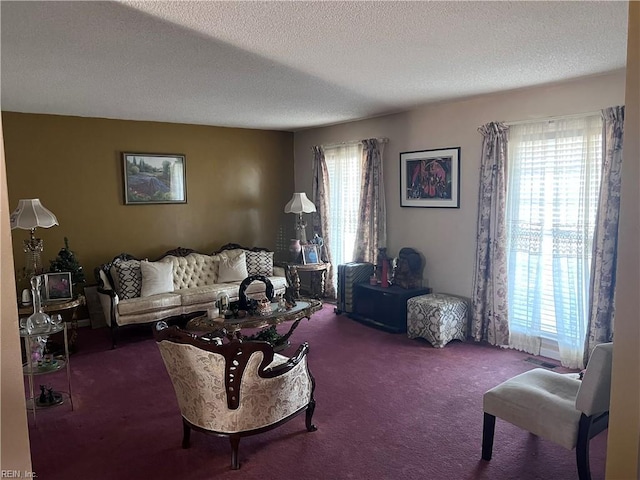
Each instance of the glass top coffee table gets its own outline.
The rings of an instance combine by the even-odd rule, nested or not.
[[[238,337],[247,340],[258,340],[270,342],[276,352],[285,348],[289,345],[288,340],[301,321],[306,318],[310,319],[311,315],[322,308],[322,302],[317,299],[296,299],[296,305],[287,310],[280,309],[276,303],[271,303],[271,313],[264,315],[252,314],[229,319],[219,318],[209,318],[206,312],[189,320],[184,328],[194,333],[201,333],[203,338],[226,337]],[[286,322],[293,322],[287,332],[283,336],[277,332],[276,326]],[[256,333],[246,336],[241,334],[242,329],[263,329]]]

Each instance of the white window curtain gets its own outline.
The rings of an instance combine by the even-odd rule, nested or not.
[[[589,306],[588,298],[593,238],[600,182],[602,159],[602,122],[599,115],[579,118],[556,119],[543,122],[511,125],[509,133],[509,149],[507,199],[507,247],[509,292],[508,296],[509,314],[510,346],[536,355],[540,353],[541,337],[557,341],[562,365],[572,368],[582,368]]]
[[[325,159],[329,175],[330,195],[330,232],[333,261],[335,265],[340,265],[354,260],[354,254],[359,214],[358,209],[361,185],[362,167],[362,142],[351,143],[324,147]],[[332,279],[335,285],[336,278]],[[337,268],[333,271],[337,273]]]

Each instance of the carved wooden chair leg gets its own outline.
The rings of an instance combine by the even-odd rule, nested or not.
[[[496,417],[485,412],[484,415],[483,429],[482,450],[482,459],[487,461],[491,460],[492,456],[492,450],[494,437]]]
[[[306,425],[307,431],[312,432],[317,430],[317,428],[312,422],[312,418],[314,413],[315,407],[315,400],[312,399],[307,407],[306,412]]]
[[[190,440],[191,428],[186,421],[186,420],[183,419],[183,433],[182,448],[186,449],[190,447]]]
[[[231,435],[230,440],[232,451],[231,469],[235,470],[240,468],[238,454],[239,445],[241,436],[237,435]]]

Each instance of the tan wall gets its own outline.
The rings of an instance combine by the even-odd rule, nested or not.
[[[4,470],[19,471],[24,478],[26,472],[31,472],[31,462],[26,413],[25,394],[18,327],[17,305],[15,299],[15,291],[14,266],[11,252],[12,246],[9,224],[9,207],[7,196],[4,150],[0,144],[0,321],[0,424],[1,428],[0,441],[0,468]],[[0,123],[0,142],[2,139],[2,129]]]
[[[152,259],[179,245],[209,253],[228,242],[274,249],[281,225],[289,220],[282,211],[293,191],[292,133],[151,122],[145,122],[3,112],[9,204],[13,210],[21,198],[37,198],[57,216],[60,225],[47,229],[38,229],[37,234],[45,243],[44,266],[63,248],[65,235],[86,272],[89,283],[93,283],[93,268],[122,252]],[[124,205],[121,152],[178,153],[186,155],[187,204],[157,205]],[[29,236],[26,230],[13,230],[16,270],[25,265],[21,242]]]
[[[480,158],[482,140],[477,127],[491,121],[514,121],[596,111],[608,106],[624,104],[625,73],[621,71],[612,74],[593,77],[555,85],[482,96],[461,101],[445,103],[417,108],[408,112],[334,126],[297,132],[294,137],[296,191],[311,191],[311,145],[329,144],[375,137],[389,137],[384,154],[384,168],[387,214],[388,247],[390,255],[396,255],[401,247],[412,247],[421,251],[426,258],[425,275],[426,283],[436,291],[470,296],[472,289],[476,241],[477,205]],[[460,209],[414,208],[400,208],[399,152],[461,146],[461,184]]]
[[[640,479],[640,350],[638,346],[640,342],[640,134],[640,2],[630,2],[627,59],[627,72],[625,108],[625,130],[623,152],[621,207],[619,233],[619,244],[616,289],[616,305],[611,410],[608,439],[606,478],[613,480]]]

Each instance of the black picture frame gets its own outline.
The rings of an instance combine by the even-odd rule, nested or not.
[[[54,273],[48,273],[44,274],[44,287],[45,301],[48,302],[71,300],[73,299],[72,287],[72,278],[70,272],[56,272]]]
[[[405,152],[400,152],[400,191],[402,207],[441,208],[460,208],[460,147],[449,147],[445,148]]]
[[[182,204],[187,203],[186,164],[185,154],[168,154],[136,153],[122,152],[122,159],[123,165],[124,201],[125,205],[166,204]]]

